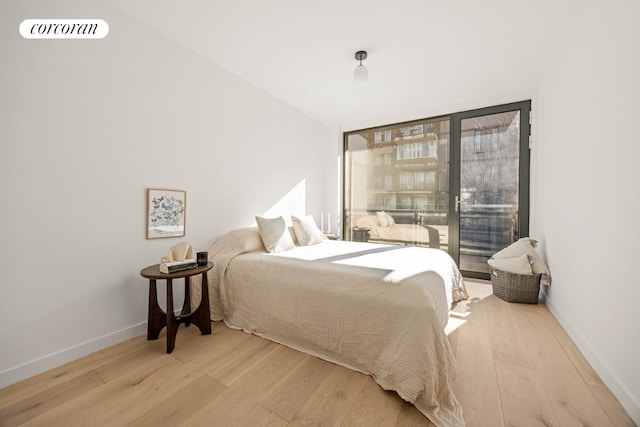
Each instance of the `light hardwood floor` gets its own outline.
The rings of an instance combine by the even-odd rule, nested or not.
[[[392,392],[383,391],[371,378],[252,335],[229,329],[217,321],[210,336],[200,336],[196,327],[180,328],[174,353],[166,355],[164,331],[158,341],[146,341],[145,336],[138,337],[4,389],[0,390],[0,426],[289,426],[428,426],[433,425],[411,405]],[[467,426],[631,426],[635,424],[585,360],[571,340],[544,306],[505,303],[491,294],[491,286],[486,283],[466,280],[472,298],[457,305],[447,328],[449,338],[458,362],[456,393],[462,405]]]

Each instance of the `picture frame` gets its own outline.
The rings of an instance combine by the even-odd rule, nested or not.
[[[152,239],[174,237],[185,237],[186,200],[186,191],[165,189],[147,188],[147,200],[146,239]]]

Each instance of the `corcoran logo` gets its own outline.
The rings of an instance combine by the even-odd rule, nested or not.
[[[19,29],[20,33],[24,38],[31,39],[103,39],[109,32],[109,26],[104,20],[100,19],[26,19],[20,24]]]

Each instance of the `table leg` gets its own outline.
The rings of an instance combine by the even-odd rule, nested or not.
[[[166,317],[164,312],[160,307],[158,303],[156,281],[155,279],[150,279],[149,290],[148,313],[148,323],[147,340],[153,340],[157,339],[161,330],[166,324]]]
[[[181,317],[186,316],[184,323],[186,327],[190,326],[191,322],[191,316],[188,316],[191,311],[191,281],[190,282],[191,276],[185,278],[185,289],[184,302],[183,307],[181,313]]]
[[[193,317],[193,322],[199,329],[203,335],[211,334],[211,323],[210,314],[209,295],[208,286],[207,273],[206,271],[202,273],[202,288],[201,293],[202,297],[199,307],[188,317]]]
[[[167,337],[167,353],[171,353],[175,346],[175,342],[178,328],[180,323],[175,317],[173,300],[172,279],[168,277],[167,282],[167,310],[166,315]]]

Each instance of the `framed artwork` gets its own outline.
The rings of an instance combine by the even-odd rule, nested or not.
[[[186,196],[186,191],[148,188],[147,193],[147,239],[151,239],[171,237],[180,237],[185,236]]]

